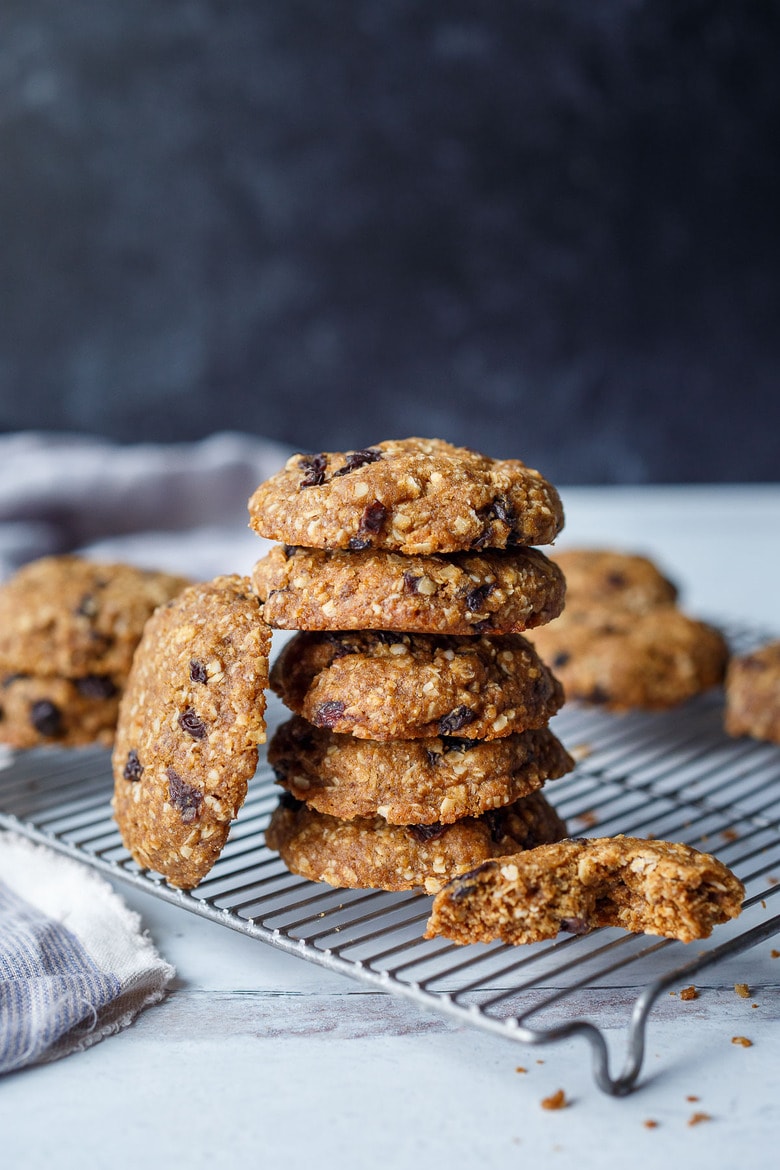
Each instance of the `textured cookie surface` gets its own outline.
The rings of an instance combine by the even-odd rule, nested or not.
[[[677,597],[677,586],[664,576],[654,562],[645,556],[606,549],[570,548],[556,553],[554,558],[566,578],[568,604],[572,605],[603,604],[639,612],[661,605],[673,603]]]
[[[387,740],[462,734],[475,739],[489,739],[545,725],[563,704],[563,689],[526,640],[516,634],[492,638],[357,631],[336,633],[306,632],[297,634],[283,648],[271,671],[271,685],[289,708],[316,726],[375,740]]]
[[[733,659],[729,665],[726,681],[725,727],[729,734],[735,736],[745,735],[780,744],[780,641],[775,641],[749,654]]]
[[[442,935],[458,943],[487,942],[497,939],[510,944],[532,943],[555,937],[561,930],[582,935],[599,926],[618,926],[630,931],[659,935],[687,942],[709,936],[714,925],[739,915],[745,888],[732,872],[715,858],[678,843],[620,837],[566,840],[480,866],[453,879],[435,898],[425,937]]]
[[[356,818],[347,822],[321,813],[285,795],[273,814],[265,836],[267,845],[278,852],[290,870],[315,881],[322,881],[336,887],[369,888],[392,890],[423,888],[432,893],[460,868],[477,864],[484,860],[562,838],[566,830],[562,821],[540,793],[536,792],[518,801],[477,818],[465,818],[448,825],[402,826],[389,824],[384,818]]]
[[[126,847],[140,864],[161,873],[174,885],[190,889],[210,870],[224,844],[230,824],[245,799],[248,782],[257,767],[258,744],[265,741],[264,717],[270,631],[262,621],[260,607],[245,578],[232,576],[189,587],[173,602],[157,611],[145,629],[122,702],[113,757],[115,815]]]
[[[106,674],[118,682],[125,679],[145,624],[155,608],[178,594],[190,582],[180,577],[121,564],[101,564],[73,556],[43,558],[26,565],[0,587],[0,674],[22,673],[69,678]]]
[[[260,486],[249,501],[251,525],[260,535],[290,544],[328,549],[384,549],[410,554],[463,551],[480,548],[552,543],[563,524],[563,512],[557,491],[537,472],[517,460],[496,460],[436,439],[409,438],[382,442],[360,451],[293,456],[283,470]]]
[[[562,612],[566,586],[560,569],[535,548],[448,556],[407,556],[373,551],[333,552],[278,545],[256,564],[253,573],[253,586],[264,603],[265,620],[276,628],[306,630],[388,630],[444,634],[517,633],[550,621]]]
[[[278,727],[269,745],[268,760],[283,787],[295,797],[319,811],[344,819],[381,816],[394,825],[448,823],[504,806],[541,788],[547,780],[560,778],[573,768],[573,761],[552,732],[544,728],[489,741],[447,736],[424,739],[377,742],[317,729],[297,716]]]
[[[45,745],[76,746],[98,743],[108,746],[112,743],[117,719],[120,691],[109,675],[89,675],[73,680],[54,677],[17,674],[6,677],[0,685],[0,741],[21,750]]]
[[[557,621],[531,635],[534,645],[562,682],[567,698],[603,705],[613,710],[626,710],[634,708],[660,709],[674,706],[722,682],[728,657],[728,649],[724,638],[715,628],[686,616],[672,605],[658,606],[641,614],[603,606],[568,607]]]

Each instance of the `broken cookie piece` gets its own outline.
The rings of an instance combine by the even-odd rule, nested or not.
[[[739,915],[745,888],[723,862],[683,844],[618,836],[614,838],[569,839],[487,862],[452,879],[436,896],[424,937],[444,936],[458,943],[501,941],[510,944],[531,943],[553,938],[562,930],[582,935],[597,927],[610,926],[687,941],[708,937],[714,925]]]

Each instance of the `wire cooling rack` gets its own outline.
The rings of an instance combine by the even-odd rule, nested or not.
[[[554,719],[555,731],[579,761],[575,772],[544,790],[576,836],[632,835],[681,841],[719,856],[744,881],[747,893],[741,917],[716,929],[710,941],[686,945],[609,928],[516,949],[499,943],[459,947],[444,940],[422,938],[431,903],[426,895],[331,889],[292,875],[264,843],[264,830],[280,793],[264,758],[220,859],[196,891],[180,892],[134,862],[121,843],[110,809],[112,785],[107,751],[40,749],[10,756],[0,775],[0,823],[174,904],[314,962],[473,1025],[534,1045],[581,1034],[591,1045],[595,1081],[607,1094],[624,1095],[636,1084],[643,1061],[648,1014],[661,991],[685,983],[704,969],[742,952],[780,931],[780,747],[729,738],[722,731],[722,696],[712,692],[671,713],[616,715],[571,705]],[[622,1070],[613,1077],[604,1024],[577,1016],[578,991],[602,992],[587,1001],[609,1005],[625,1005],[626,1051]],[[742,651],[765,639],[754,630],[727,629],[734,651]]]

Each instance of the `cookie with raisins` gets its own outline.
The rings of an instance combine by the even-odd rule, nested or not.
[[[188,889],[196,885],[214,864],[226,841],[230,824],[241,807],[258,762],[258,744],[265,742],[265,693],[271,632],[262,620],[260,604],[243,577],[229,576],[189,587],[150,619],[138,649],[121,705],[112,760],[115,785],[114,812],[126,848],[141,865],[164,875],[172,885]]]
[[[654,562],[646,556],[609,549],[583,548],[567,548],[556,553],[554,558],[566,578],[568,605],[584,606],[593,603],[639,612],[643,612],[656,606],[674,603],[678,595],[677,586],[665,576]]]
[[[264,618],[274,628],[303,630],[380,630],[460,635],[517,633],[550,622],[562,612],[566,586],[561,570],[539,550],[529,548],[468,554],[413,556],[371,551],[343,552],[277,545],[254,566],[252,584],[264,604]]]
[[[379,742],[336,733],[315,727],[296,716],[279,726],[269,743],[268,760],[280,784],[295,798],[324,813],[346,820],[379,815],[392,824],[445,824],[507,805],[541,788],[549,780],[559,779],[573,768],[573,761],[554,734],[547,727],[488,741],[445,735],[422,739]]]
[[[288,707],[314,725],[368,739],[389,740],[461,734],[473,739],[491,739],[546,725],[563,704],[563,689],[528,641],[516,634],[497,637],[443,636],[376,631],[300,632],[287,642],[276,659],[270,677],[271,686]]]
[[[497,460],[438,439],[413,438],[380,442],[360,451],[294,455],[280,472],[259,486],[249,501],[251,526],[262,536],[289,544],[312,548],[361,550],[378,549],[414,555],[421,555],[552,543],[563,525],[563,511],[557,491],[539,473],[518,460]]]
[[[567,699],[596,704],[615,711],[672,708],[696,695],[722,683],[729,652],[723,635],[716,628],[687,616],[672,605],[660,605],[639,614],[607,605],[568,606],[559,619],[530,636],[541,657],[548,662],[563,685]]]
[[[734,736],[745,736],[780,744],[780,641],[774,641],[750,653],[733,659],[729,664],[725,686],[726,699],[725,718],[725,728],[728,734]]]
[[[124,564],[104,564],[69,555],[42,558],[26,565],[0,586],[0,672],[7,675],[14,672],[68,678],[106,675],[117,680],[126,677],[145,624],[156,608],[178,594],[190,581],[182,577]]]
[[[535,792],[511,804],[476,817],[466,817],[449,824],[403,826],[390,824],[381,816],[344,820],[316,811],[285,794],[273,814],[265,836],[268,847],[278,852],[291,872],[337,887],[374,888],[392,891],[422,888],[433,893],[461,868],[477,865],[485,860],[563,838],[566,832],[565,824],[540,792]]]

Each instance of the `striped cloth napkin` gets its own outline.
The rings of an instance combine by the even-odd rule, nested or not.
[[[159,955],[142,929],[138,915],[128,909],[106,881],[79,863],[11,833],[0,831],[0,1074],[31,1064],[49,1061],[86,1048],[129,1025],[142,1009],[161,1000],[175,972]]]

